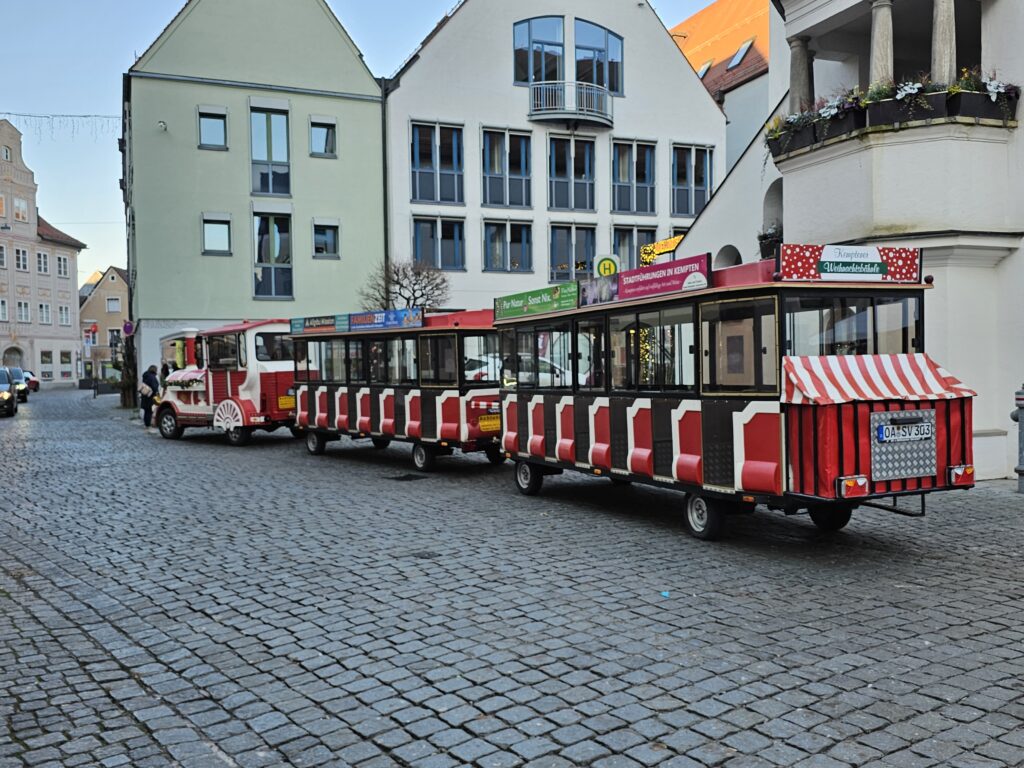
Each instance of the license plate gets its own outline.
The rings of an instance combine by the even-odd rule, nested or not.
[[[933,439],[933,423],[927,422],[914,424],[882,424],[877,426],[877,436],[878,442],[901,442]]]
[[[501,427],[501,419],[500,415],[481,415],[478,419],[478,426],[481,431],[499,431]]]
[[[278,410],[291,410],[295,408],[296,401],[294,396],[278,396]]]

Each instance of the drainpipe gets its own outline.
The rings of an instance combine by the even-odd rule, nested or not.
[[[382,159],[383,181],[383,222],[384,248],[383,255],[386,307],[391,307],[390,268],[390,253],[389,232],[390,228],[389,215],[389,175],[388,152],[388,126],[387,97],[390,92],[392,83],[387,77],[380,77],[379,82],[381,91]]]
[[[1015,470],[1018,475],[1018,493],[1024,494],[1024,383],[1021,388],[1015,394],[1015,402],[1016,408],[1011,414],[1011,419],[1018,423],[1018,438],[1019,442],[1018,465]]]

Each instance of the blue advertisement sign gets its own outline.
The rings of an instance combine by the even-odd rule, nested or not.
[[[382,310],[359,313],[348,314],[349,331],[378,330],[387,330],[407,328],[418,328],[423,326],[423,310],[418,308],[390,310]]]

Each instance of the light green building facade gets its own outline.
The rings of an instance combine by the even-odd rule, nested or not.
[[[208,328],[232,321],[355,311],[358,290],[384,257],[384,211],[381,91],[351,39],[323,0],[190,0],[124,77],[124,179],[133,315],[138,323],[136,347],[141,368],[160,361],[159,339],[184,327]]]

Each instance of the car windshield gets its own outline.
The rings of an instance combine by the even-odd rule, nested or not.
[[[11,368],[10,370],[11,376],[14,382],[20,382],[24,381],[24,374],[21,368]]]

